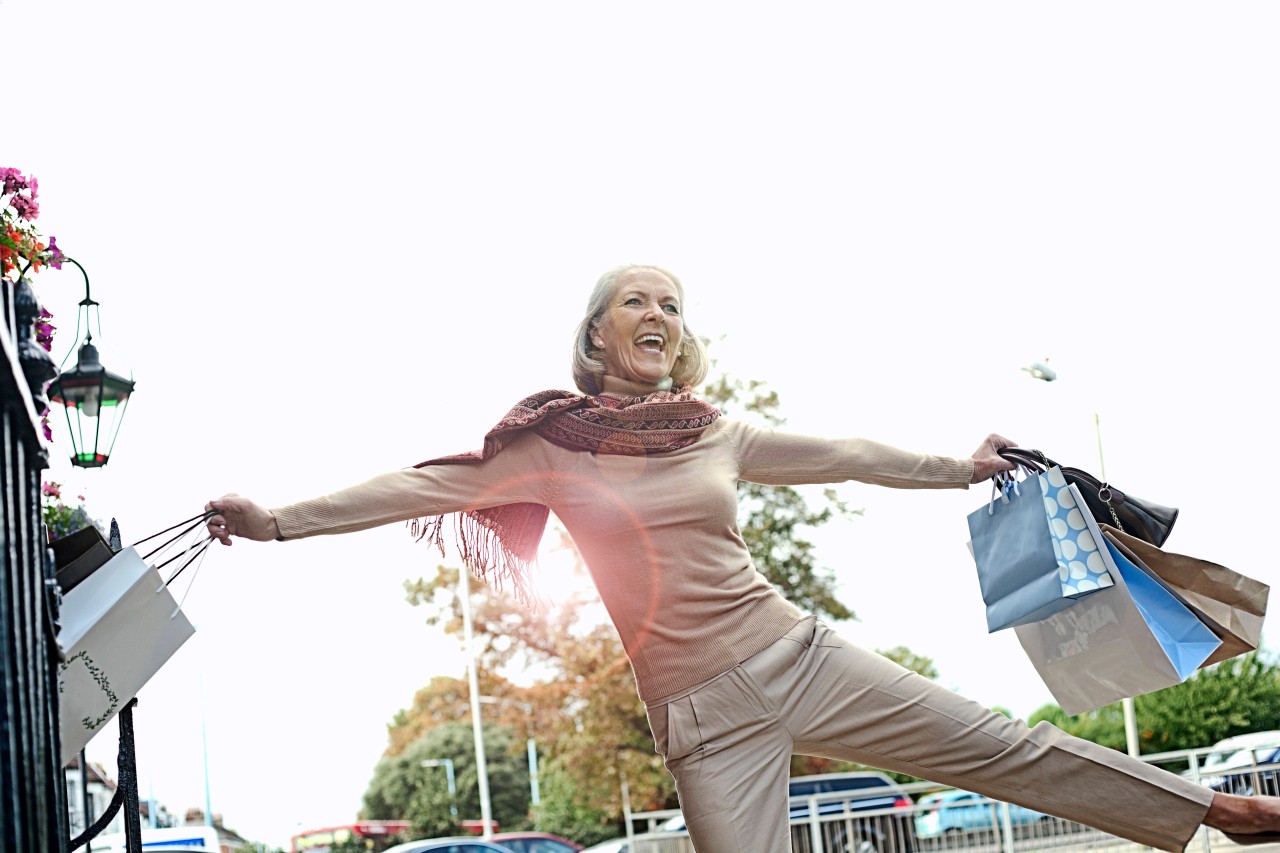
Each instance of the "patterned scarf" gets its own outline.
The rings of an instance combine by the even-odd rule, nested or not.
[[[705,429],[721,415],[716,408],[695,397],[688,387],[623,398],[580,394],[550,389],[521,400],[485,435],[482,449],[420,462],[414,468],[444,464],[473,464],[493,457],[522,431],[530,429],[551,443],[570,450],[627,455],[642,455],[669,452],[695,443]],[[464,566],[501,589],[509,581],[518,599],[528,605],[536,603],[529,579],[550,511],[541,504],[518,503],[456,514],[458,546]],[[412,534],[419,540],[427,538],[443,553],[443,515],[410,521]]]

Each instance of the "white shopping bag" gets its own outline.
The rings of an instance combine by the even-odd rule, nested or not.
[[[60,629],[57,639],[64,658],[58,672],[61,715],[62,765],[70,764],[85,745],[125,705],[195,631],[157,570],[146,564],[133,547],[124,548],[63,596]]]

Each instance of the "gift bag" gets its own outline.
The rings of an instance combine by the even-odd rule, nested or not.
[[[1095,539],[1085,518],[1087,509],[1081,501],[1078,486],[1069,484],[1060,468],[1055,466],[1037,475],[1044,498],[1045,513],[1056,559],[1062,597],[1074,598],[1114,585],[1103,553],[1101,539]]]
[[[1020,480],[1010,476],[997,483],[998,498],[968,516],[972,550],[984,599],[989,632],[1034,622],[1068,607],[1072,599],[1112,585],[1111,578],[1098,553],[1100,539],[1095,541],[1085,523],[1077,488],[1065,480],[1060,469],[1053,467]]]
[[[1132,563],[1104,537],[1091,515],[1087,521],[1095,540],[1106,545],[1100,551],[1114,584],[1070,603],[1068,607],[1041,621],[1014,628],[1019,641],[1047,687],[1066,714],[1075,715],[1124,699],[1172,686],[1186,679],[1218,649],[1222,641],[1170,592]]]
[[[171,554],[177,538],[143,557],[133,545],[122,550],[83,577],[63,596],[57,640],[62,658],[58,674],[62,766],[69,764],[86,744],[116,714],[195,632],[159,570],[176,559],[186,558],[167,580],[171,581],[206,545],[188,544]]]
[[[1107,525],[1102,525],[1103,536],[1133,564],[1149,574],[1168,589],[1222,640],[1222,644],[1201,666],[1211,665],[1258,648],[1269,594],[1269,586],[1218,564],[1167,551]]]
[[[969,514],[970,547],[974,559],[990,632],[1041,619],[1068,606],[1071,601],[1063,599],[1057,563],[1045,515],[1044,497],[1039,479],[1031,475],[1020,481],[1011,476],[995,482],[995,494],[988,503]]]

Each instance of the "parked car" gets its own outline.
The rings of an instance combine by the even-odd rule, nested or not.
[[[401,843],[388,848],[384,853],[514,853],[510,848],[474,837],[455,837],[449,838],[426,839]]]
[[[929,839],[945,835],[994,831],[1003,825],[1002,804],[981,795],[963,790],[954,789],[923,795],[917,802],[919,808],[913,824],[918,837]],[[1009,803],[1008,808],[1011,822],[1014,828],[1022,827],[1053,819],[1050,815]]]
[[[505,847],[516,853],[576,853],[583,850],[582,845],[551,834],[533,831],[514,831],[512,832],[501,832],[493,834],[492,841]]]
[[[610,839],[605,841],[584,849],[581,853],[629,853],[629,846],[627,838],[623,837],[622,838]]]
[[[1247,795],[1261,794],[1280,795],[1280,731],[1273,730],[1240,735],[1220,741],[1212,747],[1199,771],[1201,783],[1219,792]]]
[[[810,797],[817,796],[818,816],[823,816],[875,810],[901,810],[900,814],[867,816],[852,820],[853,838],[849,834],[849,824],[844,821],[823,822],[825,849],[834,853],[913,853],[916,847],[912,799],[902,787],[885,774],[877,771],[852,771],[796,777],[789,779],[789,816],[791,820],[808,820],[810,815]],[[677,815],[658,825],[658,831],[683,831],[686,827],[683,815]],[[793,834],[808,834],[807,827],[793,827]]]

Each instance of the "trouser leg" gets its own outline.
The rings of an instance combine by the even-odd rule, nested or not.
[[[744,677],[739,667],[701,686],[688,695],[646,708],[658,750],[675,780],[681,806],[690,836],[698,853],[778,853],[790,850],[787,785],[792,747],[791,739],[750,679]]]
[[[813,623],[811,642],[789,644],[790,655],[762,653],[742,664],[741,671],[753,681],[772,711],[785,723],[797,753],[854,761],[935,781],[1073,820],[1162,850],[1181,851],[1200,825],[1213,794],[1210,790],[1122,753],[1068,735],[1044,722],[1032,729],[970,701],[875,654],[849,644],[823,624]]]

